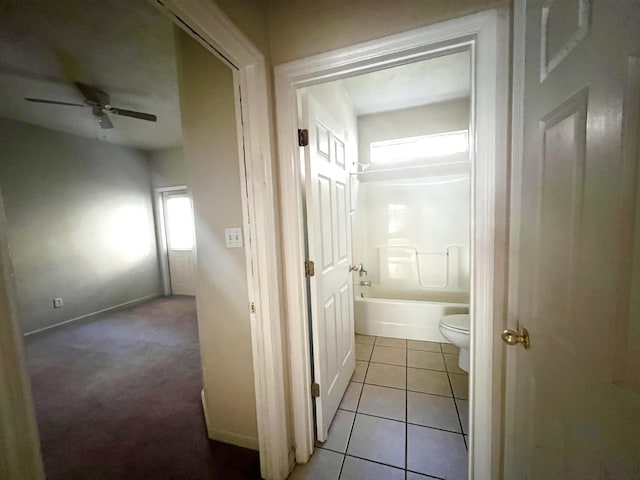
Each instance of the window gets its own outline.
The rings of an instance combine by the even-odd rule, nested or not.
[[[384,164],[391,164],[402,163],[424,159],[428,159],[458,153],[463,153],[468,152],[468,130],[462,130],[438,134],[376,142],[370,143],[370,163],[379,165]]]
[[[169,250],[192,250],[194,242],[194,230],[191,203],[189,197],[182,195],[180,196],[171,196],[167,199],[166,204],[167,211],[166,214]]]

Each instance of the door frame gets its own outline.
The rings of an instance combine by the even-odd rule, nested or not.
[[[265,57],[255,46],[212,1],[174,0],[149,0],[183,30],[231,69],[233,76],[241,187],[246,260],[249,296],[247,310],[251,325],[253,367],[261,474],[266,479],[283,479],[287,477],[293,465],[288,424],[283,352],[283,331],[281,317],[281,296],[278,258],[280,251],[277,235],[277,201],[274,178],[273,146],[271,141],[268,76]]]
[[[172,293],[171,284],[171,278],[169,265],[167,233],[165,211],[165,204],[164,200],[166,192],[175,192],[184,191],[191,199],[191,193],[186,185],[177,185],[179,186],[158,187],[154,188],[154,201],[155,223],[157,247],[159,259],[161,283],[162,287],[162,294],[169,297]]]
[[[508,228],[507,213],[508,202],[509,68],[509,11],[507,7],[469,15],[437,24],[276,66],[275,81],[282,217],[288,220],[283,226],[284,263],[289,360],[288,369],[297,463],[306,463],[313,453],[314,443],[310,339],[304,270],[305,259],[301,167],[296,133],[298,122],[296,89],[379,69],[384,66],[399,65],[468,48],[472,51],[472,127],[475,131],[475,157],[472,167],[472,237],[471,254],[473,268],[470,305],[474,315],[471,350],[469,478],[499,478],[502,464],[503,350],[499,334],[504,326],[506,295],[506,272]]]
[[[277,200],[274,185],[273,158],[270,125],[268,75],[264,56],[213,2],[195,2],[191,0],[148,0],[232,70],[233,76],[239,151],[245,154],[239,156],[244,225],[250,239],[246,247],[248,273],[252,273],[248,292],[256,312],[249,313],[252,335],[252,345],[261,476],[267,479],[285,479],[293,465],[287,421],[281,318],[281,301],[278,263],[279,245],[277,239]],[[0,417],[0,444],[11,448],[0,448],[0,469],[10,472],[11,478],[44,479],[38,436],[33,409],[33,403],[25,364],[21,329],[17,314],[12,262],[8,250],[8,235],[0,192],[0,347],[0,404],[8,414]]]

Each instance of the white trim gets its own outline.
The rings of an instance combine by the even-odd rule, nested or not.
[[[0,412],[0,471],[5,479],[44,480],[44,471],[40,451],[40,446],[29,380],[24,358],[22,334],[17,312],[14,273],[8,245],[8,229],[6,221],[2,194],[0,191]]]
[[[251,315],[252,346],[261,472],[264,479],[285,479],[290,471],[289,452],[291,448],[288,435],[283,352],[283,331],[281,323],[280,282],[278,267],[280,247],[277,240],[276,210],[277,206],[274,185],[270,130],[271,118],[268,106],[268,90],[266,64],[262,54],[212,1],[166,0],[161,8],[180,26],[195,39],[234,70],[241,182],[243,192],[243,217],[245,230],[249,300],[255,304],[256,313]]]
[[[39,333],[74,322],[109,312],[119,310],[139,304],[143,303],[152,299],[158,298],[162,295],[155,293],[153,294],[135,299],[113,306],[66,320],[55,324],[32,331],[24,334],[25,337]]]
[[[283,226],[286,304],[289,338],[291,403],[293,411],[296,458],[299,463],[307,462],[314,448],[313,418],[310,388],[310,355],[305,283],[302,266],[304,259],[304,238],[299,149],[295,141],[295,133],[297,128],[296,89],[386,67],[471,48],[474,56],[476,121],[476,160],[472,174],[474,179],[473,214],[475,232],[472,255],[474,278],[472,282],[472,304],[475,320],[472,330],[473,339],[471,348],[473,379],[470,391],[471,414],[470,479],[497,478],[500,467],[501,441],[494,422],[501,420],[502,403],[494,400],[496,387],[500,388],[501,366],[501,350],[494,352],[495,331],[502,330],[502,318],[494,318],[495,307],[504,297],[504,275],[494,273],[505,267],[495,263],[506,258],[505,246],[505,213],[502,206],[496,202],[496,193],[507,191],[507,130],[508,42],[504,42],[508,30],[506,10],[491,10],[278,66],[275,70],[278,145],[279,149],[283,217],[289,221]]]
[[[164,197],[165,192],[184,191],[190,196],[190,191],[186,185],[181,185],[177,186],[159,187],[154,188],[154,196],[153,200],[158,259],[160,270],[160,275],[163,295],[168,296],[172,294],[169,264],[167,238],[166,221],[164,209]]]

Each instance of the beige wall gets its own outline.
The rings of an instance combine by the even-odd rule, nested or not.
[[[274,65],[298,59],[413,29],[490,8],[508,4],[506,0],[324,0],[271,0],[269,15],[271,51],[272,61]]]
[[[361,163],[369,163],[370,142],[382,141],[415,136],[427,135],[468,129],[470,116],[470,98],[456,100],[392,111],[365,115],[358,117],[359,158]]]
[[[150,172],[145,155],[140,151],[7,120],[0,118],[0,144],[2,148],[2,160],[0,164],[0,183],[4,196],[9,233],[9,244],[15,268],[19,309],[24,331],[29,332],[142,298],[161,294],[152,207]],[[64,307],[54,309],[52,300],[62,296]]]
[[[188,185],[187,170],[182,147],[171,148],[155,150],[148,152],[147,157],[149,161],[151,172],[151,180],[154,188],[184,185]]]
[[[197,308],[209,435],[215,439],[257,449],[257,427],[247,281],[244,249],[226,249],[224,239],[224,227],[241,227],[243,224],[232,71],[183,32],[177,34],[178,63],[185,159],[189,174],[194,206],[198,262]]]

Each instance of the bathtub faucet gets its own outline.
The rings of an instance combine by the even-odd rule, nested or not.
[[[359,275],[360,277],[365,276],[368,274],[367,270],[365,269],[363,264],[361,263],[359,266]]]
[[[372,287],[372,281],[367,281],[361,280],[359,283],[360,286],[365,287]]]

